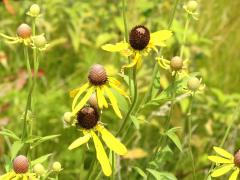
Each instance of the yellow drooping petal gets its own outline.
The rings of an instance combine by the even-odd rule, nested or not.
[[[101,91],[100,87],[97,86],[96,91],[97,91],[96,95],[97,93],[97,99],[98,105],[100,109],[103,109],[103,103]]]
[[[219,147],[214,146],[213,148],[215,152],[221,156],[229,159],[233,159],[234,158],[232,154],[223,149]]]
[[[122,119],[122,116],[120,111],[118,105],[117,101],[115,97],[111,91],[108,87],[104,85],[104,87],[103,85],[104,89],[107,94],[112,105],[114,111],[118,117]]]
[[[129,45],[128,43],[124,42],[119,42],[121,43],[111,44],[107,44],[102,46],[101,48],[106,51],[113,52],[118,52],[123,51],[127,49],[128,49]]]
[[[87,143],[91,137],[91,134],[89,133],[85,135],[84,136],[77,139],[67,148],[70,150],[71,150],[80,146],[83,144]]]
[[[88,88],[87,83],[89,86],[89,82],[86,83],[82,86],[78,88],[74,89],[69,92],[69,96],[72,98],[73,98],[77,95],[76,94],[80,93],[78,92],[80,91],[84,92],[84,88],[86,90]]]
[[[156,46],[164,46],[164,43],[163,42],[168,39],[172,36],[172,31],[166,30],[162,30],[160,31],[156,31],[158,32],[151,33],[150,38],[151,43]]]
[[[135,57],[134,55],[133,61],[129,64],[128,65],[124,65],[123,64],[122,69],[126,68],[130,68],[135,66],[137,64],[141,57],[140,53],[136,53]]]
[[[226,165],[222,166],[219,168],[213,171],[211,174],[212,177],[218,177],[223,175],[230,171],[234,166],[234,164],[228,164],[230,165]]]
[[[23,176],[22,180],[29,180],[30,179],[32,180],[32,176],[31,179],[30,176],[28,177],[27,175],[23,175]]]
[[[108,104],[106,100],[104,95],[104,91],[102,87],[100,89],[102,97],[103,105],[105,108],[108,108]]]
[[[86,91],[89,86],[89,85],[88,81],[87,83],[85,83],[82,87],[75,89],[71,91],[70,92],[70,97],[74,97],[72,104],[72,108],[73,110],[75,106],[78,100],[78,99],[84,91]]]
[[[226,164],[224,163],[228,164],[233,163],[233,160],[228,159],[217,156],[208,156],[208,159],[213,162],[218,163],[219,163]]]
[[[112,173],[111,167],[109,161],[108,157],[107,156],[105,151],[101,142],[97,136],[94,131],[91,131],[92,139],[93,137],[94,144],[96,151],[97,158],[102,168],[103,172],[106,176],[110,176]]]
[[[229,179],[230,180],[237,180],[239,173],[239,168],[238,168],[235,170],[234,171],[231,175]]]
[[[97,95],[99,108],[102,109],[103,107],[108,108],[108,104],[104,96],[104,92],[102,88],[103,87],[97,87]]]
[[[157,57],[156,59],[158,62],[159,66],[163,68],[164,69],[169,70],[170,68],[170,61],[169,60]]]
[[[125,146],[117,139],[106,129],[102,126],[98,126],[98,130],[101,134],[103,140],[110,149],[112,150],[116,153],[120,155],[125,155],[127,152],[127,150]]]
[[[93,92],[94,92],[95,88],[94,86],[93,86],[89,88],[86,94],[80,101],[76,106],[75,108],[73,105],[73,114],[76,114],[81,108],[82,110],[82,108],[86,103],[89,99]]]
[[[119,85],[116,84],[110,81],[109,82],[110,87],[111,87],[116,90],[116,91],[130,100],[129,96],[128,95],[125,91],[118,87]]]

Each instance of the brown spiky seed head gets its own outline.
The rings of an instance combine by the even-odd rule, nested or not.
[[[77,117],[78,125],[83,128],[87,129],[91,129],[97,124],[99,116],[97,110],[92,107],[86,107],[82,108],[77,114]]]
[[[13,162],[13,168],[15,172],[15,173],[20,174],[26,173],[28,171],[29,163],[27,157],[23,156],[24,155],[20,155],[16,157]]]
[[[95,64],[90,68],[88,78],[90,82],[94,85],[102,85],[106,83],[107,81],[107,74],[105,69],[102,65],[98,64]]]
[[[238,167],[240,168],[240,150],[239,150],[235,153],[234,158],[234,164]]]
[[[178,56],[176,56],[172,58],[170,62],[170,66],[172,70],[177,71],[182,69],[183,65],[183,60]]]
[[[17,29],[17,35],[22,38],[25,39],[25,38],[29,38],[31,36],[32,32],[31,27],[28,25],[24,23],[22,23]]]
[[[132,48],[138,50],[143,50],[148,44],[150,40],[150,33],[148,29],[144,26],[140,25],[136,26],[131,30],[129,37],[129,41]]]

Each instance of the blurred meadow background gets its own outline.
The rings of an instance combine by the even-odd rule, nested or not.
[[[122,41],[124,37],[124,29],[122,15],[121,1],[117,0],[38,0],[34,1],[26,0],[13,1],[9,0],[7,5],[0,1],[0,32],[15,36],[18,25],[24,22],[28,23],[30,19],[26,15],[27,9],[34,3],[40,4],[43,15],[37,22],[37,32],[44,32],[51,48],[40,56],[40,69],[38,75],[38,81],[33,100],[34,116],[36,120],[33,127],[36,135],[43,136],[53,134],[61,134],[56,139],[43,143],[33,150],[33,158],[49,153],[53,153],[48,163],[54,160],[60,161],[64,169],[60,175],[60,179],[74,180],[83,178],[89,168],[91,160],[95,155],[93,149],[86,153],[86,147],[77,149],[70,152],[67,148],[70,143],[80,135],[72,128],[64,129],[62,119],[64,112],[71,110],[71,100],[68,92],[72,89],[79,86],[87,80],[89,66],[95,63],[103,64],[110,75],[118,76],[120,66],[128,61],[116,53],[107,53],[100,48],[102,44]],[[194,130],[192,139],[193,151],[196,162],[197,179],[202,180],[206,174],[211,164],[207,159],[207,155],[211,154],[213,145],[219,146],[226,130],[233,117],[235,109],[240,99],[240,50],[240,38],[239,34],[240,24],[240,0],[199,0],[199,21],[191,20],[187,38],[186,53],[191,61],[191,71],[199,72],[206,86],[204,93],[197,96],[193,106],[193,124]],[[21,134],[21,117],[25,107],[27,94],[27,75],[23,53],[20,45],[10,45],[0,39],[0,128],[7,128],[12,130],[17,134]],[[160,138],[161,124],[164,118],[164,113],[160,107],[165,104],[160,103],[156,106],[150,106],[142,111],[127,137],[122,140],[130,152],[121,161],[122,179],[141,179],[141,169],[145,169],[156,142]],[[139,24],[147,26],[152,32],[163,29],[167,29],[174,2],[174,0],[127,0],[127,20],[128,30]],[[158,170],[174,174],[179,179],[190,179],[191,166],[189,164],[190,159],[186,156],[179,159],[179,152],[174,145],[170,144],[172,151],[167,152],[164,161],[159,159]],[[164,58],[169,59],[178,53],[182,37],[186,15],[182,6],[186,1],[180,0],[172,26],[174,35],[164,53]],[[140,93],[144,94],[152,73],[153,61],[148,56],[138,74],[138,88]],[[239,119],[236,120],[224,145],[231,153],[235,151],[240,147],[239,132]],[[181,126],[186,115],[188,99],[178,102],[175,108],[173,126]],[[111,110],[106,110],[103,115],[106,125],[111,132],[115,134],[121,122]],[[0,135],[0,173],[4,172],[4,164],[10,151],[5,138]],[[169,73],[162,70],[160,76],[161,87],[166,88],[169,83]],[[121,109],[126,114],[127,107],[126,102],[122,102]],[[96,174],[100,171],[100,167],[97,168]],[[100,175],[99,179],[106,179]],[[119,97],[119,102],[124,100]],[[179,131],[180,140],[182,141],[181,135]]]

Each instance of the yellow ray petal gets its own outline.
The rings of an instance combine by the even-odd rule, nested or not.
[[[103,172],[106,176],[110,176],[112,173],[111,167],[109,161],[108,157],[107,156],[105,151],[101,142],[97,136],[94,132],[95,131],[91,131],[91,133],[94,143],[97,155],[97,158],[102,168]]]
[[[118,105],[117,101],[115,97],[111,91],[107,86],[103,86],[104,89],[107,94],[112,105],[114,111],[118,117],[122,119],[122,116],[120,111]]]
[[[85,83],[82,87],[75,89],[70,92],[70,97],[74,97],[72,104],[72,108],[73,110],[75,106],[78,100],[78,99],[84,91],[86,91],[89,86],[89,83]]]
[[[142,58],[139,58],[138,62],[137,63],[137,69],[138,69],[142,66],[142,62],[143,62]]]
[[[113,52],[118,52],[123,51],[127,49],[128,49],[129,45],[128,43],[124,42],[119,42],[121,43],[111,44],[107,44],[102,46],[101,48],[106,51]]]
[[[131,63],[127,65],[123,65],[122,68],[122,69],[126,68],[130,68],[135,66],[138,62],[141,57],[142,56],[138,53],[136,53],[135,57],[134,57],[132,62]]]
[[[116,153],[120,155],[125,155],[127,152],[127,150],[125,146],[117,139],[106,129],[102,126],[98,126],[98,130],[101,134],[103,140],[110,149],[112,150]]]
[[[160,31],[156,31],[158,32],[151,33],[150,39],[151,43],[155,45],[156,46],[164,46],[163,40],[164,41],[168,39],[172,36],[172,31],[166,30],[162,30]]]
[[[82,89],[85,89],[84,85],[85,86],[87,84],[89,84],[89,82],[86,83],[80,87],[78,88],[76,88],[72,90],[69,92],[69,96],[72,98],[74,98],[78,92]],[[86,88],[87,88],[87,87],[86,86]]]
[[[223,175],[230,171],[234,166],[234,164],[228,164],[230,165],[226,165],[222,166],[219,168],[213,171],[211,174],[212,177],[218,177]]]
[[[214,146],[213,148],[215,152],[221,156],[229,159],[233,159],[234,158],[232,154],[223,149],[219,147]]]
[[[108,108],[108,104],[106,100],[104,95],[104,91],[102,87],[100,88],[102,97],[103,105],[105,108]]]
[[[89,140],[91,136],[91,134],[89,133],[85,135],[84,136],[77,139],[67,148],[70,150],[71,150],[80,146],[83,144],[87,143]]]
[[[237,180],[237,178],[239,174],[239,168],[237,168],[231,175],[229,179],[230,180]]]
[[[120,86],[121,85],[120,81],[119,81],[116,79],[112,77],[108,77],[108,81],[115,84],[116,86]]]
[[[213,162],[217,163],[221,163],[225,164],[226,162],[226,164],[231,163],[233,163],[233,160],[228,159],[217,156],[208,156],[208,159]]]
[[[27,175],[23,175],[23,176],[22,180],[28,180],[29,179]],[[32,178],[30,179],[32,180]]]
[[[110,87],[111,87],[116,90],[116,91],[130,100],[129,96],[128,95],[125,91],[118,87],[119,86],[113,83],[114,82],[109,82]]]
[[[96,95],[97,93],[97,102],[100,109],[103,109],[103,100],[100,87],[98,86],[96,90],[97,91]]]
[[[74,107],[73,112],[74,116],[81,108],[82,110],[82,108],[86,103],[92,94],[94,92],[95,88],[93,85],[91,88],[89,88],[86,94],[80,101],[76,106],[77,107]]]

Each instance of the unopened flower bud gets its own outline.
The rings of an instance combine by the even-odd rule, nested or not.
[[[23,156],[24,155],[20,155],[16,157],[13,162],[13,168],[15,172],[15,173],[19,174],[26,173],[28,171],[29,163],[27,157]]]
[[[175,71],[181,70],[183,66],[183,60],[178,56],[176,56],[172,58],[170,62],[171,69]]]
[[[198,78],[194,77],[191,77],[188,81],[187,85],[190,90],[194,91],[198,90],[198,89],[200,86],[201,82]]]
[[[24,23],[20,25],[17,29],[17,35],[22,38],[25,39],[25,38],[29,38],[31,36],[32,32],[31,27],[28,25]]]
[[[33,169],[36,174],[39,175],[43,175],[45,173],[45,169],[42,164],[38,163],[39,164],[34,165]]]
[[[53,171],[60,172],[62,170],[61,163],[59,162],[54,162],[52,166]]]
[[[66,123],[71,124],[73,122],[74,118],[73,114],[70,112],[65,112],[63,118],[63,119]]]
[[[38,4],[34,4],[30,7],[29,12],[32,16],[36,16],[35,17],[39,15],[40,11],[40,8]]]
[[[194,0],[190,0],[187,4],[186,6],[189,11],[193,12],[197,10],[198,6],[198,2]]]
[[[34,45],[38,48],[41,48],[45,46],[47,42],[45,37],[42,33],[42,35],[35,36],[33,37],[33,41]]]
[[[96,109],[98,109],[98,106],[96,94],[92,94],[89,99],[88,102],[90,105]]]

